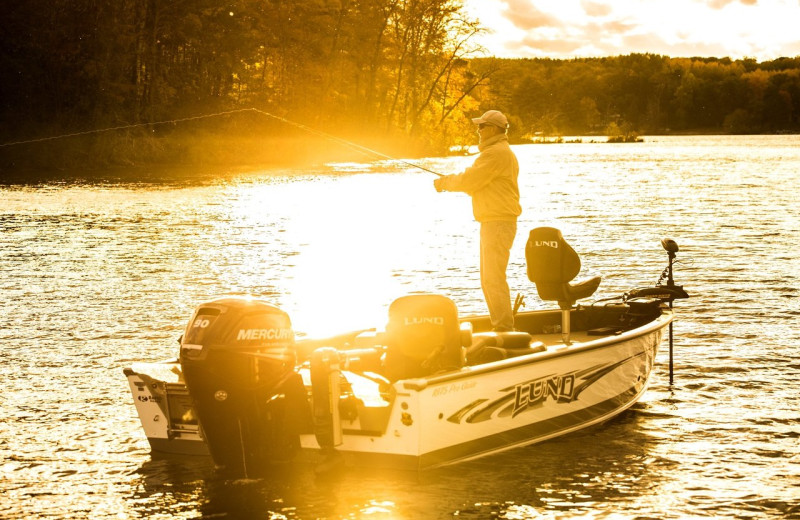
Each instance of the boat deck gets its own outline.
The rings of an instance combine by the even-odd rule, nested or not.
[[[561,332],[554,334],[537,334],[533,337],[534,341],[540,341],[548,348],[553,347],[564,346]],[[585,332],[570,332],[570,341],[572,345],[594,341],[600,338],[613,335],[614,334],[599,335],[595,334],[591,335]]]

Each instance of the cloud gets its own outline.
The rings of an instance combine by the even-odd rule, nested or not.
[[[744,5],[752,6],[756,6],[758,0],[711,0],[707,2],[709,6],[714,9],[721,9],[731,4],[736,3],[740,3]]]
[[[650,34],[639,34],[623,37],[621,44],[621,49],[648,49],[648,52],[674,57],[684,56],[685,57],[695,57],[710,56],[723,57],[728,55],[729,51],[724,45],[717,43],[709,43],[690,41],[667,42],[658,35]]]
[[[562,25],[557,19],[534,6],[529,0],[502,0],[507,8],[504,16],[517,27],[524,30],[534,29],[544,27],[557,27]]]
[[[783,56],[797,56],[800,45],[796,21],[800,15],[800,0],[472,0],[464,0],[496,30],[484,41],[490,52],[499,56],[567,58],[642,53],[653,53],[674,56],[752,57],[762,60]]]
[[[608,16],[613,11],[611,6],[596,2],[586,0],[582,0],[581,5],[584,10],[588,16],[593,17],[601,17]]]
[[[562,39],[549,39],[532,36],[526,36],[523,40],[513,45],[512,48],[521,49],[535,50],[544,55],[570,55],[574,54],[585,45],[586,41],[581,41]]]
[[[568,4],[570,0],[560,0],[560,4],[557,8],[550,4],[540,4],[552,10],[546,11],[535,6],[532,0],[502,0],[506,7],[503,17],[512,22],[515,28],[523,32],[520,37],[505,41],[504,50],[505,55],[516,55],[552,57],[596,56],[614,54],[627,53],[622,46],[622,37],[629,34],[635,34],[641,24],[625,12],[615,12],[611,4],[596,0],[577,0]]]
[[[595,25],[599,31],[607,35],[625,34],[633,31],[640,26],[634,22],[626,20],[613,20]],[[589,25],[588,28],[591,29],[594,25]]]

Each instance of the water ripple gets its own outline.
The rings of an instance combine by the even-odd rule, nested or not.
[[[583,273],[603,274],[600,298],[656,281],[665,264],[659,240],[670,235],[681,247],[675,275],[693,297],[677,303],[674,384],[668,384],[666,343],[649,391],[629,412],[604,425],[531,447],[421,474],[347,468],[335,478],[320,478],[303,463],[263,480],[229,482],[217,475],[207,458],[151,456],[121,370],[133,361],[174,358],[185,321],[198,301],[224,294],[259,294],[288,311],[299,333],[315,334],[383,323],[390,300],[411,291],[443,292],[454,298],[463,314],[485,312],[478,280],[476,230],[468,197],[434,192],[429,177],[389,163],[336,166],[302,172],[255,172],[228,180],[155,184],[58,184],[35,187],[0,187],[0,288],[5,296],[0,333],[0,469],[0,518],[378,518],[693,518],[800,518],[800,416],[797,411],[796,381],[800,379],[800,331],[796,331],[800,217],[792,187],[800,183],[800,141],[797,136],[661,138],[637,145],[526,146],[518,148],[524,209],[508,275],[513,289],[527,294],[528,308],[542,308],[524,271],[524,243],[528,228],[557,225],[583,257]],[[466,164],[463,158],[435,159],[441,170],[456,171]]]

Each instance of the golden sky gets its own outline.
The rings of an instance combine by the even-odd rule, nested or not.
[[[800,55],[800,0],[464,0],[468,11],[493,32],[481,40],[491,55],[506,57],[542,57],[561,58],[607,56],[647,52],[675,57],[684,56],[755,58],[761,61],[786,56],[792,57]]]

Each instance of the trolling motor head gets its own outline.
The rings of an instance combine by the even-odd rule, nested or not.
[[[667,251],[669,260],[668,271],[668,281],[667,285],[670,287],[674,286],[674,281],[672,275],[672,265],[677,253],[679,249],[677,244],[674,240],[665,237],[660,241],[665,250]]]
[[[668,253],[669,258],[671,259],[675,258],[676,254],[679,250],[677,243],[672,239],[666,237],[661,240],[661,244]]]

